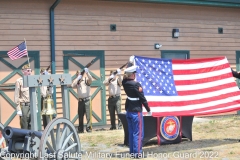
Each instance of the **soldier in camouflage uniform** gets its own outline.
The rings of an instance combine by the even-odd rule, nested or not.
[[[110,76],[108,79],[104,80],[103,84],[106,86],[108,86],[109,95],[108,102],[108,108],[110,116],[111,125],[110,130],[115,130],[116,128],[115,115],[115,111],[116,111],[118,115],[121,111],[121,88],[122,84],[121,71],[120,69],[117,69],[117,75],[113,75],[113,71],[110,72]],[[120,129],[122,128],[122,124],[119,118],[118,119],[118,129]]]
[[[91,96],[91,88],[90,86],[92,82],[92,77],[89,72],[88,68],[84,68],[85,72],[87,76],[84,80],[82,75],[79,73],[76,78],[71,85],[72,88],[76,87],[77,88],[78,98],[78,108],[79,124],[78,131],[79,133],[83,133],[84,132],[83,119],[85,112],[86,114],[87,123],[86,130],[88,132],[92,132],[92,115]]]
[[[29,89],[28,87],[23,88],[23,78],[21,77],[16,80],[15,85],[14,101],[17,105],[17,113],[20,117],[20,125],[22,129],[31,129],[31,123],[30,106]],[[31,75],[32,70],[30,68],[28,64],[26,66],[25,64],[22,68],[23,75],[26,76]],[[37,102],[37,96],[36,98],[36,104]],[[37,105],[33,107],[37,107]],[[38,112],[38,109],[37,110]]]
[[[49,94],[53,94],[53,89],[51,85],[51,87],[49,86],[42,86],[40,87],[41,95],[41,110],[42,112],[44,105],[43,107],[44,103],[43,105],[44,100],[47,96]],[[42,119],[44,128],[45,129],[47,125],[48,124],[46,115],[42,115]],[[51,73],[47,73],[49,72],[44,68],[43,67],[40,71],[40,74],[43,75],[48,75]],[[53,116],[55,116],[54,114]]]

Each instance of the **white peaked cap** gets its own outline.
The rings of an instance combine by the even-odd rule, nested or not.
[[[133,73],[131,72],[136,72],[136,70],[137,66],[132,66],[127,68],[126,67],[125,72],[126,72]]]

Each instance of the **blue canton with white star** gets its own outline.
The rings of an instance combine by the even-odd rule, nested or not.
[[[174,96],[178,95],[176,89],[174,81],[173,73],[172,68],[172,60],[170,59],[161,59],[149,58],[137,56],[135,56],[135,64],[137,67],[136,80],[142,85],[143,89],[145,95],[150,96]]]

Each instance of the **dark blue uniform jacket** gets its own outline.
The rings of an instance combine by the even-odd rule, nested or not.
[[[150,109],[148,105],[148,103],[146,99],[142,90],[142,87],[140,83],[135,81],[131,79],[124,79],[122,82],[123,87],[128,97],[133,98],[139,98],[139,100],[129,100],[127,97],[125,104],[125,110],[131,112],[142,112],[142,105],[144,105],[144,106],[149,113]]]

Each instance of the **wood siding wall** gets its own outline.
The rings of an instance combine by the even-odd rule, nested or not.
[[[115,70],[127,61],[130,55],[139,55],[153,57],[160,57],[160,51],[154,49],[154,43],[161,43],[163,46],[161,50],[190,50],[190,58],[198,58],[218,56],[226,56],[231,64],[235,67],[235,52],[240,49],[239,45],[240,39],[238,38],[240,33],[239,20],[240,9],[226,8],[203,7],[197,6],[171,5],[163,4],[138,3],[134,3],[91,1],[83,1],[80,3],[77,1],[70,1],[66,2],[61,2],[56,9],[56,20],[55,18],[57,61],[57,67],[60,71],[62,67],[62,50],[67,48],[69,50],[105,50],[106,75],[108,76],[110,70]],[[180,28],[180,37],[177,39],[172,39],[172,28]],[[110,24],[116,24],[117,32],[110,31]],[[122,109],[124,112],[124,104],[126,97],[122,90]],[[218,27],[223,27],[223,34],[218,34]]]
[[[109,75],[109,70],[114,70],[128,61],[129,56],[133,55],[137,55],[153,57],[160,57],[160,50],[189,50],[191,58],[198,58],[218,56],[226,56],[234,69],[236,58],[236,50],[240,50],[240,41],[239,37],[240,33],[240,9],[232,8],[207,7],[199,6],[175,5],[165,4],[143,3],[111,2],[86,0],[88,1],[69,0],[67,1],[61,1],[55,10],[56,70],[57,74],[63,73],[63,50],[105,50],[105,63],[106,75]],[[49,8],[55,2],[51,0],[34,1],[28,0],[19,1],[14,0],[0,1],[0,50],[8,50],[26,38],[28,50],[40,50],[40,66],[45,67],[50,64],[50,31]],[[172,39],[172,28],[180,28],[180,37],[177,39]],[[60,89],[57,89],[57,102],[58,112],[61,113],[61,98]],[[164,46],[159,50],[154,49],[154,43],[159,43]],[[110,31],[110,24],[116,24],[117,27],[115,32]],[[124,111],[124,104],[126,97],[123,90],[122,110]],[[223,27],[223,34],[218,34],[218,27]],[[107,120],[109,120],[109,114],[106,110]]]

